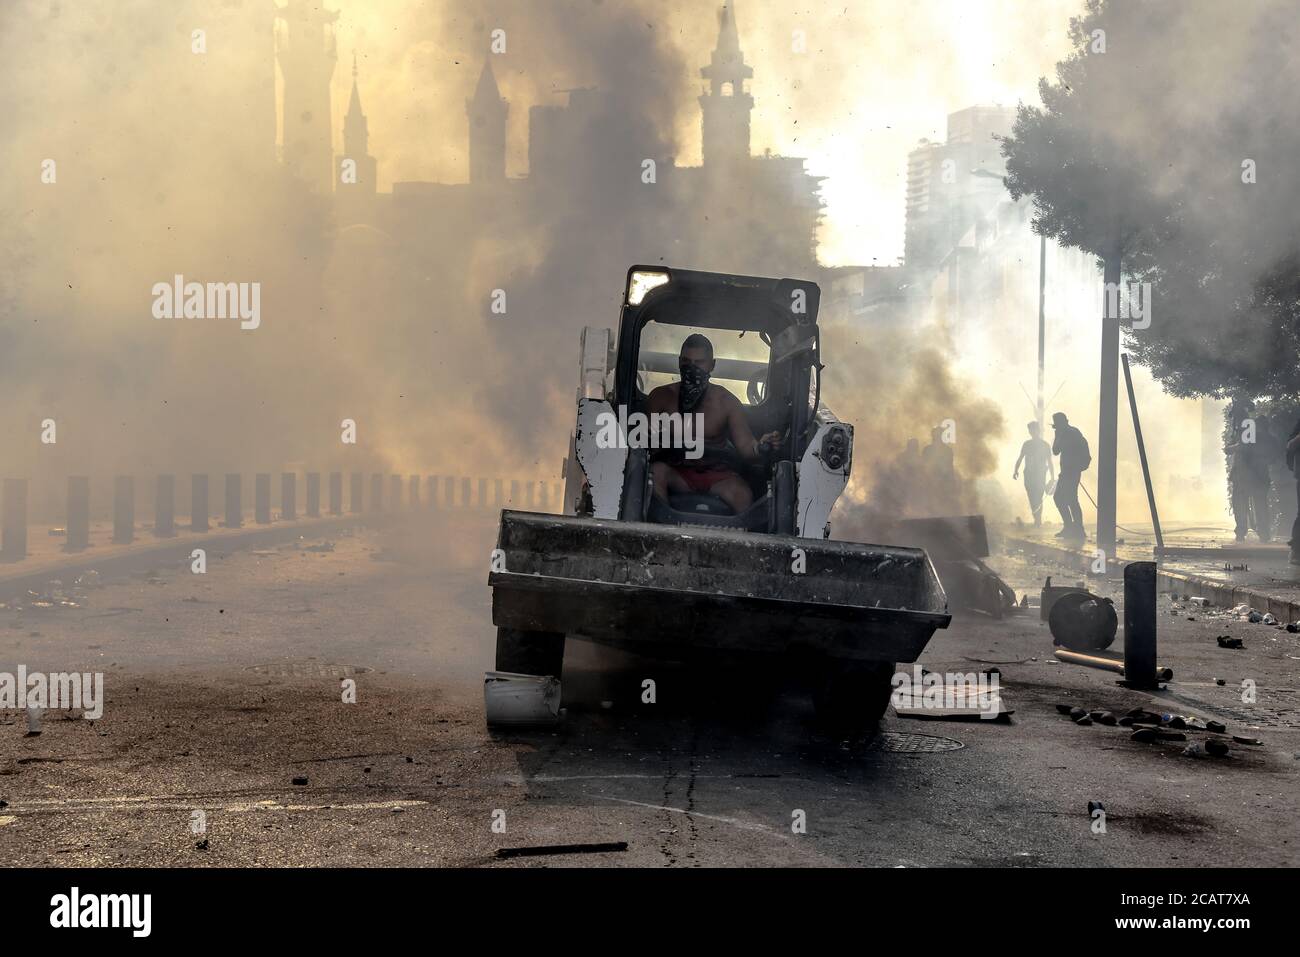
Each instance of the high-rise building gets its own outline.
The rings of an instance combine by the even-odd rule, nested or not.
[[[323,194],[330,193],[334,179],[330,95],[330,84],[336,60],[334,24],[339,14],[307,0],[289,0],[277,11],[276,18],[284,27],[277,32],[277,55],[283,79],[283,112],[282,157],[284,164],[314,190]]]

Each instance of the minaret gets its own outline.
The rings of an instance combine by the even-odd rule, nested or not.
[[[376,191],[377,162],[373,156],[368,155],[368,122],[362,110],[359,92],[356,56],[354,51],[352,72],[353,82],[349,104],[343,126],[344,153],[336,159],[334,168],[337,192],[351,191],[373,196]],[[350,182],[342,174],[344,160],[352,160],[355,164],[355,182]]]
[[[735,0],[720,9],[720,28],[717,48],[713,51],[710,64],[701,69],[701,76],[710,83],[709,91],[700,96],[703,118],[703,161],[705,166],[746,159],[749,154],[750,116],[754,99],[745,89],[745,82],[754,72],[745,62],[740,48],[735,13]]]
[[[490,53],[481,72],[474,95],[465,102],[469,125],[469,143],[470,179],[471,183],[495,182],[505,180],[506,128],[508,102],[501,98],[490,64]]]
[[[286,5],[278,10],[277,18],[285,24],[285,29],[278,37],[278,59],[283,77],[283,162],[314,190],[323,193],[330,193],[334,179],[330,100],[330,83],[336,60],[333,25],[339,14],[307,0],[287,0]]]

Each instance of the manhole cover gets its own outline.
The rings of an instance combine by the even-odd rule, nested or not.
[[[873,739],[867,750],[901,753],[935,753],[959,750],[965,747],[964,743],[954,739],[921,733],[885,732]]]
[[[374,669],[363,666],[310,661],[300,662],[281,662],[251,666],[248,670],[261,675],[279,677],[325,677],[340,678],[368,673]]]

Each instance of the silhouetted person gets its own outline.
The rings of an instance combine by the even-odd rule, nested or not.
[[[1054,501],[1060,512],[1064,527],[1057,537],[1082,541],[1086,538],[1078,492],[1081,475],[1091,464],[1091,456],[1087,441],[1077,428],[1068,424],[1068,417],[1060,412],[1053,414],[1052,421],[1055,432],[1052,453],[1060,456],[1058,475]]]
[[[1290,565],[1300,565],[1300,422],[1299,420],[1290,433],[1285,449],[1286,453],[1286,464],[1296,477],[1297,505],[1297,515],[1292,526],[1290,544]]]
[[[1231,504],[1235,521],[1235,537],[1237,542],[1244,542],[1248,529],[1254,528],[1261,542],[1270,542],[1272,528],[1271,513],[1268,499],[1271,488],[1270,459],[1275,452],[1276,444],[1263,421],[1252,419],[1253,407],[1250,403],[1234,404],[1232,411],[1233,437],[1225,449],[1231,456],[1229,475],[1232,489]]]
[[[1027,425],[1030,438],[1023,443],[1013,471],[1013,480],[1019,477],[1019,472],[1022,461],[1025,467],[1024,484],[1035,526],[1041,526],[1042,501],[1046,485],[1047,477],[1054,475],[1052,460],[1052,449],[1041,437],[1041,429],[1039,423],[1035,421]]]

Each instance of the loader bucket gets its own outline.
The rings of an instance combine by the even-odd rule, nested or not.
[[[924,549],[759,534],[717,527],[665,525],[510,511],[503,511],[498,542],[505,570],[491,572],[493,619],[497,626],[541,632],[559,632],[659,658],[687,658],[698,654],[767,655],[808,652],[833,658],[888,662],[915,662],[935,630],[949,624],[945,594]]]

